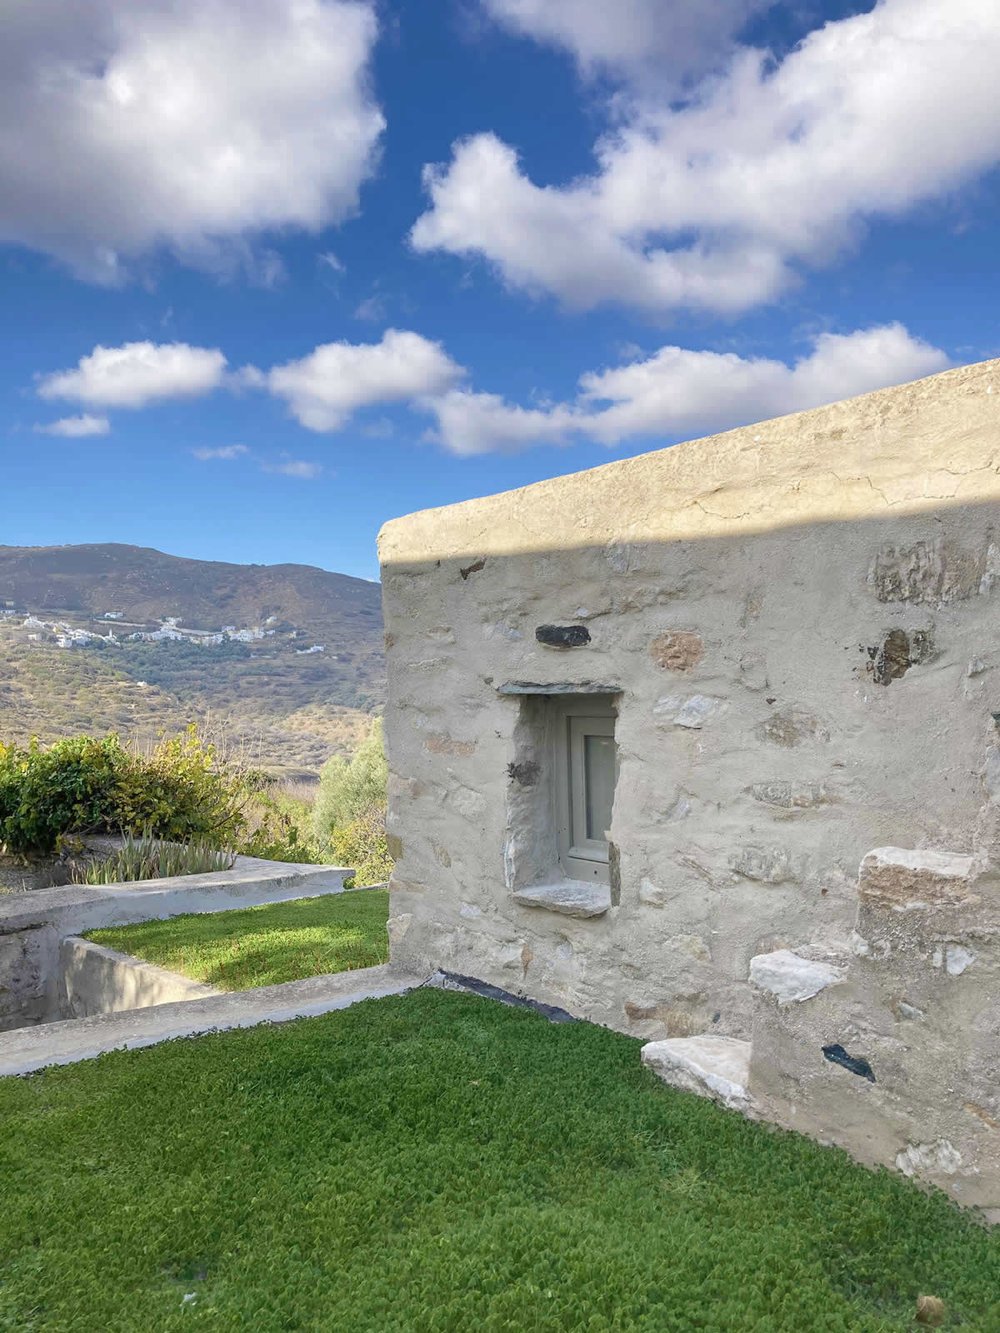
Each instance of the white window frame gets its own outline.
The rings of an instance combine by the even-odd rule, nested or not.
[[[611,701],[601,696],[582,697],[561,701],[555,718],[553,767],[555,772],[556,823],[560,867],[567,878],[609,883],[609,846],[606,838],[587,837],[586,798],[585,738],[590,735],[615,737],[616,712]],[[618,772],[616,748],[615,784]]]

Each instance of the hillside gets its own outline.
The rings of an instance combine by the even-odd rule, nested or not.
[[[196,721],[225,744],[249,748],[268,768],[285,772],[315,772],[331,752],[352,748],[385,697],[380,590],[376,584],[304,565],[241,565],[186,559],[135,546],[103,544],[29,548],[0,546],[0,739],[52,738],[72,733],[114,730],[146,740]]]

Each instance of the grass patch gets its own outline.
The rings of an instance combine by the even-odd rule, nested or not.
[[[867,1333],[912,1330],[917,1296],[929,1292],[948,1302],[950,1328],[1000,1330],[1000,1235],[979,1227],[939,1193],[925,1194],[900,1176],[860,1169],[841,1153],[762,1126],[662,1085],[638,1063],[639,1042],[587,1024],[550,1025],[536,1015],[465,995],[424,990],[304,1021],[171,1043],[0,1083],[0,1180],[0,1327],[24,1333],[197,1328],[374,1332],[644,1330],[666,1333]]]
[[[159,965],[221,990],[241,990],[381,964],[388,960],[387,932],[388,894],[384,889],[329,895],[218,913],[181,915],[170,919],[93,931],[85,937],[97,943]]]

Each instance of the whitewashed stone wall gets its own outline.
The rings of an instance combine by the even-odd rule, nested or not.
[[[648,1040],[716,1037],[750,1043],[748,1109],[940,1183],[965,1202],[1000,1208],[1000,363],[992,362],[512,492],[391,522],[380,535],[389,669],[390,831],[396,856],[390,929],[394,964],[469,974]],[[620,769],[613,810],[611,891],[599,915],[567,915],[514,897],[552,851],[544,816],[546,748],[530,718],[538,688],[615,691]]]

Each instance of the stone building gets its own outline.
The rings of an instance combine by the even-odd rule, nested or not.
[[[939,1184],[963,1203],[1000,1209],[1000,362],[990,362],[495,496],[389,522],[380,536],[389,668],[390,833],[395,857],[390,928],[393,963],[478,978],[646,1040],[645,1059],[669,1080]]]

